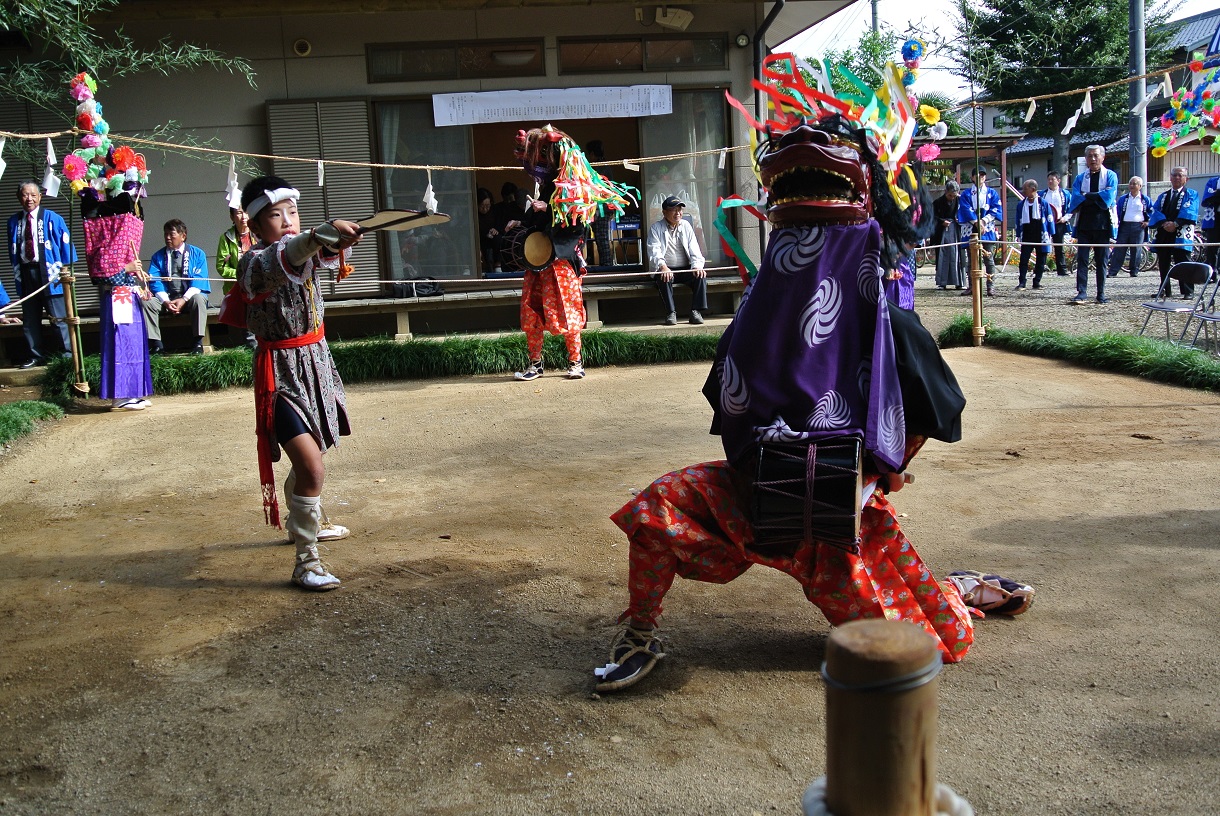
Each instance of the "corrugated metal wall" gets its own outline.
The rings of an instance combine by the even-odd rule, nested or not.
[[[268,102],[268,128],[271,152],[275,155],[361,162],[372,162],[369,105],[364,99],[308,102]],[[301,193],[299,212],[303,230],[332,218],[357,219],[371,215],[377,211],[373,172],[369,167],[325,166],[324,187],[318,188],[317,164],[287,161],[273,161],[273,172],[293,184]],[[349,261],[356,271],[343,282],[331,284],[324,294],[332,299],[375,296],[384,292],[379,280],[377,239],[374,234],[355,247]]]

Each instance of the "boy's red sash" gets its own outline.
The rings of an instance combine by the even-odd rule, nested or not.
[[[275,401],[276,385],[271,350],[297,348],[318,343],[325,338],[324,323],[313,332],[284,340],[272,341],[259,337],[254,363],[254,377],[258,463],[265,515],[267,523],[280,528],[279,507],[276,492],[272,456],[273,445],[277,444],[275,426]]]

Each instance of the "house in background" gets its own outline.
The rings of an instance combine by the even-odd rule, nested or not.
[[[613,0],[451,0],[382,0],[368,13],[314,0],[230,2],[226,0],[123,0],[98,30],[119,25],[140,44],[171,35],[247,59],[259,75],[256,89],[237,76],[208,71],[164,77],[151,73],[101,86],[97,95],[116,134],[149,134],[173,121],[181,134],[235,151],[283,157],[257,161],[258,170],[284,176],[302,191],[302,221],[307,225],[334,217],[359,218],[385,208],[420,208],[430,182],[442,211],[453,216],[450,224],[402,233],[382,233],[355,248],[353,275],[324,293],[332,300],[385,295],[384,281],[412,273],[443,279],[472,279],[480,275],[475,190],[486,187],[497,197],[505,180],[533,189],[512,154],[516,130],[552,123],[582,144],[599,138],[609,161],[668,155],[674,158],[610,170],[613,179],[639,187],[642,225],[660,216],[659,202],[672,193],[683,197],[713,266],[726,262],[712,228],[718,197],[737,192],[751,198],[757,193],[747,150],[719,154],[721,148],[749,144],[745,124],[726,104],[725,91],[750,104],[759,46],[776,45],[847,5],[849,0],[802,0],[785,4],[740,0],[663,5]],[[229,223],[224,194],[227,164],[184,153],[144,149],[151,171],[143,256],[162,245],[161,224],[173,217],[187,222],[191,241],[211,253]],[[4,130],[34,132],[63,129],[74,104],[65,88],[63,122],[11,100],[0,100]],[[319,186],[317,159],[362,163],[410,164],[436,170],[327,165]],[[758,223],[746,218],[740,225],[745,248],[757,255]],[[82,290],[82,308],[94,307],[96,295]],[[47,203],[67,216],[68,202],[62,198]],[[60,156],[75,146],[65,137],[55,146]]]

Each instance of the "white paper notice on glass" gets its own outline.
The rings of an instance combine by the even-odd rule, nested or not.
[[[477,124],[490,122],[557,121],[568,119],[617,118],[672,114],[672,87],[668,85],[634,85],[607,87],[585,87],[557,89],[510,90],[433,95],[434,122],[436,127]]]

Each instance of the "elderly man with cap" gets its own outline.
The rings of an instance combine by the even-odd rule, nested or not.
[[[698,325],[704,322],[702,314],[707,308],[705,260],[701,253],[691,224],[683,218],[684,203],[678,197],[670,195],[662,203],[663,218],[650,226],[647,245],[649,266],[666,309],[665,325],[676,325],[677,321],[673,287],[675,281],[689,286],[692,292],[692,307],[689,322]]]

